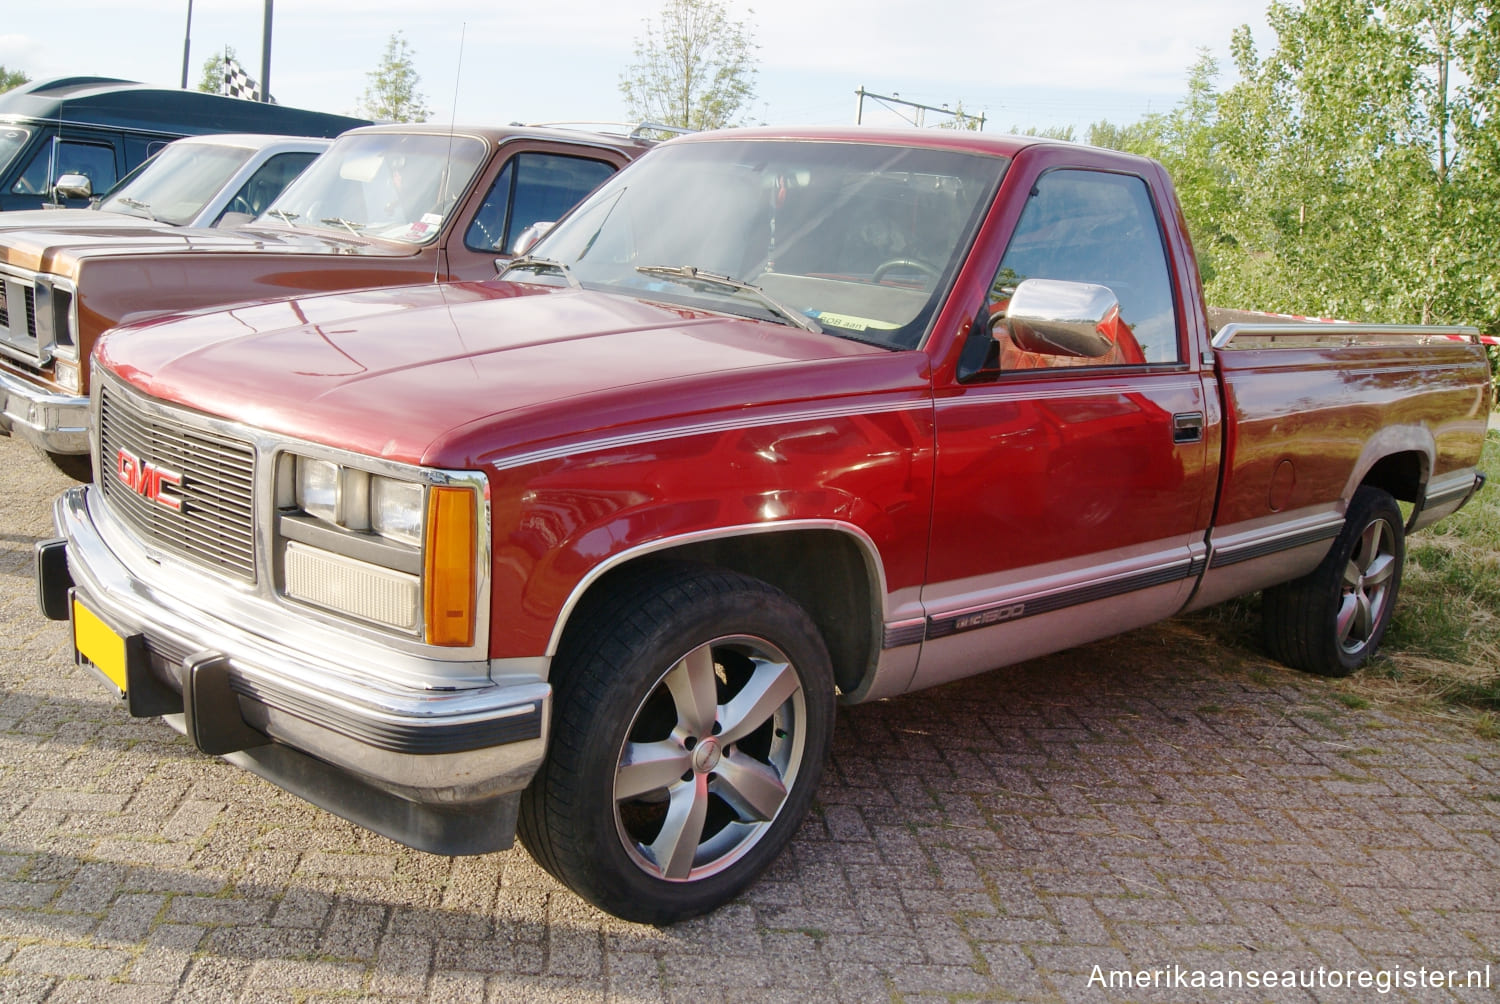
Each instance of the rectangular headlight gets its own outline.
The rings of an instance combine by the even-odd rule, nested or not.
[[[296,461],[296,502],[299,508],[311,515],[333,522],[337,521],[339,494],[339,466],[331,462],[298,457]]]
[[[422,543],[424,512],[424,488],[420,483],[395,480],[380,476],[371,476],[369,500],[370,528],[380,535],[419,547]]]

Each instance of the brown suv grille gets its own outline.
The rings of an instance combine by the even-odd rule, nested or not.
[[[102,469],[96,478],[113,510],[149,542],[217,571],[248,582],[255,580],[253,513],[254,451],[250,443],[233,439],[165,417],[146,415],[130,395],[110,386],[102,388],[100,423]],[[119,473],[121,451],[152,469],[169,471],[180,479],[180,485],[169,485],[169,494],[182,500],[177,510],[126,483]]]

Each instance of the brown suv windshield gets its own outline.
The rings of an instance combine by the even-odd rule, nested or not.
[[[425,134],[353,134],[340,139],[273,203],[258,220],[322,229],[423,245],[436,238],[447,215],[451,213],[486,157],[485,143],[472,137]]]

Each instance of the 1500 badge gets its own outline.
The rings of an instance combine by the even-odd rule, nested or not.
[[[956,618],[954,623],[956,632],[985,626],[1022,617],[1025,612],[1025,603],[1017,603]]]

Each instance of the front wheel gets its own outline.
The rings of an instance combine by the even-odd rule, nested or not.
[[[1404,562],[1403,520],[1394,498],[1384,490],[1364,485],[1354,493],[1342,529],[1327,556],[1314,571],[1300,579],[1263,591],[1263,629],[1266,646],[1273,657],[1285,664],[1322,675],[1340,677],[1353,672],[1373,657],[1389,624],[1398,594]]]
[[[522,842],[549,872],[596,906],[627,920],[670,923],[717,907],[750,883],[782,850],[808,811],[827,757],[834,715],[832,671],[825,645],[807,614],[791,599],[762,581],[709,568],[675,565],[630,575],[574,614],[581,629],[565,638],[554,664],[555,710],[550,755],[523,797],[518,829]]]

